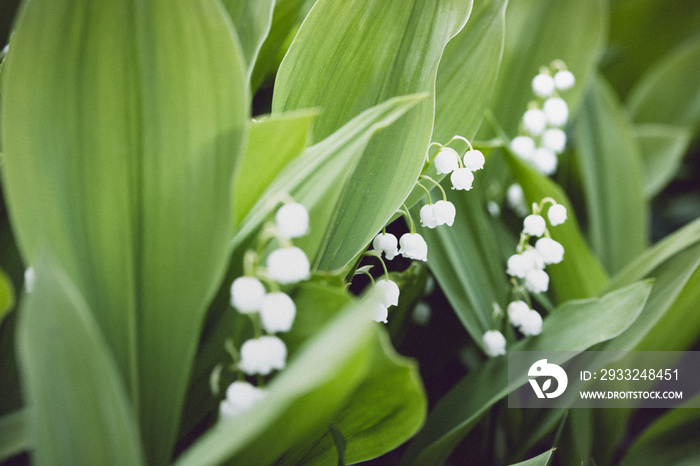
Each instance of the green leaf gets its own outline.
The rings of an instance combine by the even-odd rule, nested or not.
[[[382,337],[375,350],[370,371],[342,408],[332,419],[332,425],[342,432],[346,443],[345,458],[348,463],[356,463],[377,457],[397,447],[414,434],[425,419],[427,405],[416,363],[400,356],[394,350],[383,332]],[[335,443],[327,429],[319,429],[318,433],[312,436],[286,454],[281,464],[289,464],[322,465],[331,464],[337,456]]]
[[[422,168],[432,131],[434,116],[434,87],[440,57],[447,42],[464,26],[472,3],[454,0],[417,0],[382,2],[359,0],[352,2],[339,2],[320,0],[314,6],[301,27],[279,70],[273,101],[273,112],[302,108],[320,107],[323,111],[314,128],[314,140],[324,138],[360,112],[389,98],[411,93],[426,92],[431,96],[413,109],[394,125],[374,137],[343,188],[322,248],[313,262],[315,268],[330,271],[341,269],[359,253],[394,214],[412,190]]]
[[[271,116],[260,121],[254,121],[250,129],[249,139],[246,151],[239,165],[234,186],[234,201],[236,220],[237,225],[247,215],[265,190],[288,163],[302,153],[309,143],[311,126],[317,112],[311,111],[301,111],[288,114]]]
[[[650,199],[660,193],[679,171],[682,161],[691,141],[691,132],[685,127],[656,124],[640,124],[633,127],[635,139],[640,152],[645,181],[644,191],[646,198]]]
[[[275,0],[221,0],[222,5],[228,13],[235,26],[236,32],[240,42],[242,55],[247,65],[247,75],[250,77],[260,49],[270,30]]]
[[[581,232],[575,217],[575,212],[565,193],[560,186],[547,177],[540,174],[529,165],[512,154],[508,154],[507,161],[516,180],[522,187],[528,203],[539,202],[546,197],[551,197],[558,203],[566,207],[568,217],[566,223],[550,228],[552,238],[562,244],[565,250],[565,257],[561,263],[549,266],[547,271],[550,276],[552,287],[560,303],[570,299],[581,299],[597,295],[607,281],[607,275],[599,261],[591,252]]]
[[[554,451],[554,448],[528,460],[523,461],[510,466],[547,466],[549,462]]]
[[[28,295],[20,310],[17,341],[27,403],[31,406],[27,420],[31,426],[30,441],[34,446],[34,460],[39,464],[95,465],[117,462],[123,464],[144,464],[138,436],[138,430],[123,380],[120,376],[116,363],[85,301],[66,275],[49,261],[45,260],[35,263],[36,283],[34,291]]]
[[[691,466],[697,464],[700,459],[700,445],[697,441],[697,433],[700,429],[700,409],[687,409],[681,406],[666,413],[645,430],[634,442],[624,457],[620,464],[626,466],[639,466],[665,464],[684,465]],[[699,394],[689,400],[684,404],[691,406],[697,406]]]
[[[0,418],[0,462],[6,459],[30,448],[30,445],[27,422],[27,418],[29,414],[27,410],[20,410],[4,416]]]
[[[277,0],[275,3],[270,30],[259,51],[250,81],[252,90],[256,90],[263,82],[269,73],[275,71],[281,60],[283,53],[291,40],[290,36],[302,21],[316,0]]]
[[[377,336],[377,324],[372,321],[370,308],[361,301],[349,306],[301,349],[287,367],[275,377],[263,402],[229,422],[211,429],[180,457],[176,464],[181,466],[219,464],[225,461],[238,464],[268,464],[273,462],[297,442],[318,429],[326,429],[334,412],[340,408],[369,372]]]
[[[505,10],[509,0],[487,0],[476,2],[465,27],[446,46],[439,64],[436,85],[435,126],[431,140],[444,143],[457,134],[472,140],[480,126],[498,75],[505,37]]]
[[[394,98],[365,111],[326,139],[308,148],[284,167],[255,204],[236,232],[231,242],[231,249],[235,249],[260,227],[273,208],[280,193],[289,193],[296,201],[305,205],[310,212],[310,233],[294,242],[296,246],[303,248],[310,257],[314,256],[327,229],[341,189],[346,184],[349,175],[360,160],[370,138],[376,131],[393,123],[425,97],[421,95],[413,95]]]
[[[485,210],[483,200],[476,192],[458,192],[449,198],[455,206],[457,213],[452,227],[439,227],[431,229],[416,225],[417,230],[424,238],[428,245],[428,265],[459,319],[465,327],[474,341],[480,341],[484,332],[490,328],[494,302],[500,305],[505,303],[509,290],[495,229],[491,218]]]
[[[10,279],[4,271],[0,268],[0,322],[1,322],[6,313],[11,310],[14,305],[15,300],[13,287]]]
[[[541,66],[546,66],[556,59],[563,60],[576,77],[576,85],[564,94],[571,112],[575,115],[584,91],[597,63],[605,35],[606,2],[599,0],[583,2],[574,2],[554,0],[526,0],[510,2],[506,12],[506,39],[501,67],[492,100],[491,107],[499,123],[510,137],[516,136],[522,114],[526,111],[528,102],[532,99],[531,82]]]
[[[700,37],[696,37],[681,44],[670,53],[666,55],[647,72],[643,76],[631,91],[627,103],[632,120],[636,123],[658,123],[689,127],[695,129],[700,128],[700,91],[696,85],[697,77],[700,73]]]
[[[404,460],[406,464],[422,465],[441,464],[488,409],[518,386],[508,386],[507,367],[507,358],[494,358],[471,372],[463,379],[444,397],[439,401],[428,417],[426,424],[410,445]],[[617,336],[633,323],[643,308],[651,288],[651,283],[640,282],[598,298],[576,301],[568,301],[545,319],[542,335],[522,340],[510,346],[512,351],[582,351],[598,343]]]
[[[700,4],[693,2],[667,2],[656,0],[637,0],[633,1],[617,1],[609,2],[610,17],[609,22],[610,39],[604,62],[604,73],[621,97],[627,96],[634,84],[656,61],[664,58],[678,43],[696,35],[700,29]]]
[[[630,125],[609,86],[600,79],[595,79],[583,103],[581,113],[574,126],[576,141],[576,160],[580,168],[589,227],[588,231],[593,249],[609,272],[615,273],[645,249],[648,235],[647,207],[643,193],[643,175],[639,151],[632,134]]]
[[[85,298],[125,380],[151,463],[161,464],[170,458],[203,315],[224,269],[231,222],[231,180],[248,119],[245,71],[236,41],[219,5],[206,0],[187,2],[175,9],[169,1],[97,4],[86,0],[39,0],[26,4],[16,28],[4,78],[2,117],[2,134],[5,152],[4,186],[13,225],[26,263],[32,265],[41,249],[49,251]]]

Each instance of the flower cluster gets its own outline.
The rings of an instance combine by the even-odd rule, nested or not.
[[[244,342],[238,352],[231,348],[235,369],[248,376],[266,376],[275,370],[282,370],[286,365],[287,351],[286,344],[275,334],[291,330],[296,314],[296,306],[291,297],[281,290],[281,286],[297,283],[310,278],[310,265],[307,256],[300,248],[293,246],[291,240],[306,234],[309,229],[309,213],[303,205],[290,200],[277,210],[274,221],[264,227],[259,240],[258,251],[248,251],[244,260],[244,276],[236,278],[230,286],[231,305],[240,313],[250,317],[254,327],[254,337]],[[220,419],[232,419],[264,398],[266,391],[241,379],[228,386],[225,399],[220,403]],[[267,254],[264,268],[260,263],[260,251],[265,251],[274,239],[279,246]]]
[[[538,204],[533,204],[533,213],[525,217],[516,254],[512,255],[507,261],[507,274],[511,276],[514,298],[507,306],[506,312],[509,322],[525,336],[539,335],[542,331],[543,323],[542,315],[531,307],[529,293],[536,294],[546,292],[549,286],[549,277],[545,270],[546,265],[559,263],[563,260],[564,250],[562,245],[551,238],[545,218],[540,214],[547,204],[551,204],[547,211],[547,216],[550,226],[556,226],[565,222],[567,218],[566,206],[556,203],[552,198],[545,198]],[[492,357],[506,354],[506,339],[500,331],[491,329],[482,336],[482,345],[486,354]],[[500,316],[500,309],[495,305],[494,317]],[[529,242],[536,237],[534,246]]]
[[[566,146],[567,138],[566,134],[562,128],[567,124],[569,116],[568,106],[565,100],[561,97],[560,93],[569,89],[575,84],[575,78],[562,61],[556,60],[548,67],[542,67],[538,75],[533,78],[531,85],[535,99],[531,101],[521,120],[520,134],[511,141],[510,148],[517,156],[529,162],[541,173],[547,175],[553,174],[556,170],[558,162],[557,156],[563,152]]]

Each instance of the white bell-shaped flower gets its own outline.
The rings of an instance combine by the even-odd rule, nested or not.
[[[294,301],[286,294],[282,292],[271,292],[264,296],[260,310],[261,323],[264,330],[268,333],[288,332],[291,328],[295,318],[296,312],[296,307]]]
[[[257,278],[246,276],[235,278],[230,288],[231,305],[243,314],[258,312],[262,304],[266,291],[262,283]]]
[[[563,260],[564,248],[560,243],[550,238],[543,237],[538,240],[535,245],[535,248],[537,252],[546,264],[555,264],[559,263]]]
[[[34,289],[36,278],[34,269],[30,266],[25,270],[24,275],[24,286],[27,293],[31,293]]]
[[[266,396],[266,391],[245,381],[235,381],[226,389],[226,398],[221,401],[219,409],[220,419],[222,421],[233,419],[251,408]]]
[[[533,136],[537,136],[542,134],[546,127],[547,121],[545,114],[542,110],[535,108],[526,111],[524,114],[522,119],[523,125],[527,133]]]
[[[465,153],[463,160],[465,168],[473,172],[478,170],[483,169],[485,162],[485,158],[482,152],[478,150],[470,150]]]
[[[506,354],[506,339],[500,331],[494,330],[490,330],[485,332],[482,338],[482,344],[485,352],[488,356],[493,357],[501,356]]]
[[[565,222],[567,218],[567,212],[565,206],[561,204],[555,204],[550,207],[547,214],[549,221],[552,226],[556,226]]]
[[[523,230],[526,234],[539,237],[543,235],[546,228],[546,223],[543,217],[536,215],[532,214],[527,216],[524,220],[523,225]]]
[[[535,249],[528,247],[522,254],[528,265],[528,269],[537,269],[541,270],[545,268],[545,264],[544,260]]]
[[[374,238],[373,243],[373,250],[378,251],[384,252],[386,260],[391,260],[397,255],[398,251],[398,241],[395,235],[388,233],[380,233]]]
[[[566,146],[567,138],[566,134],[562,129],[558,128],[550,128],[545,131],[542,136],[542,146],[549,149],[558,154],[562,153]]]
[[[534,77],[531,84],[532,90],[537,96],[545,98],[551,96],[554,91],[555,85],[554,79],[549,74],[541,73]]]
[[[522,159],[527,161],[532,160],[536,146],[534,141],[531,137],[527,136],[516,136],[511,142],[509,147],[514,154]]]
[[[525,280],[525,286],[527,290],[533,293],[537,293],[546,292],[548,288],[549,282],[549,277],[545,271],[537,268],[533,268],[526,273]]]
[[[448,201],[441,200],[436,202],[434,206],[434,212],[436,220],[438,225],[445,225],[452,226],[454,222],[456,211],[455,207],[452,203]]]
[[[518,300],[512,302],[508,304],[507,308],[507,312],[509,320],[513,326],[519,327],[525,319],[527,314],[532,310],[530,308],[524,301]]]
[[[554,85],[557,89],[561,91],[565,91],[569,89],[575,85],[575,76],[568,70],[560,70],[555,74],[553,79]]]
[[[384,279],[385,280],[380,280],[375,283],[375,287],[379,297],[379,302],[383,304],[386,307],[394,306],[398,305],[400,291],[398,286],[395,282],[390,280]]]
[[[568,106],[564,100],[558,97],[551,97],[544,102],[543,109],[548,123],[553,126],[558,127],[566,125],[569,113],[568,110]]]
[[[509,207],[517,214],[522,217],[526,216],[528,212],[526,203],[525,198],[524,192],[521,185],[517,183],[512,183],[508,188],[506,192],[506,200]]]
[[[555,174],[558,163],[558,161],[556,153],[550,149],[545,147],[540,147],[535,150],[532,162],[537,171],[545,175],[550,175]]]
[[[474,179],[473,173],[467,168],[456,168],[452,173],[451,178],[452,185],[452,189],[461,190],[471,190]]]
[[[438,226],[438,222],[435,210],[435,206],[432,204],[425,204],[420,210],[420,216],[421,226],[429,228],[434,228]]]
[[[299,203],[286,204],[279,208],[275,215],[275,219],[280,235],[286,238],[295,238],[303,236],[309,232],[309,214],[305,206]]]
[[[526,336],[530,336],[539,335],[542,331],[543,324],[543,320],[540,314],[536,311],[530,310],[522,316],[521,324],[518,327],[521,332]]]
[[[281,284],[288,284],[310,279],[310,265],[307,257],[303,250],[297,247],[287,247],[278,249],[271,252],[268,257],[266,263],[268,276],[274,280]]]
[[[520,278],[524,278],[526,273],[532,268],[531,264],[523,255],[519,254],[513,254],[507,261],[507,268],[506,273],[511,276]]]
[[[439,151],[435,157],[434,162],[436,168],[437,174],[445,174],[450,173],[454,170],[458,168],[459,164],[459,156],[457,152],[453,149],[448,147],[442,147]]]
[[[388,323],[388,308],[380,302],[373,302],[369,304],[372,308],[372,317],[374,321],[382,323]]]
[[[268,374],[273,370],[280,370],[284,368],[286,364],[287,351],[286,346],[282,340],[275,336],[263,336],[256,339],[251,339],[244,342],[240,350],[240,361],[238,366],[240,370],[249,375],[259,374],[264,375]]]
[[[399,241],[400,245],[400,254],[407,258],[424,261],[427,261],[427,244],[420,234],[416,233],[407,233],[402,235]]]

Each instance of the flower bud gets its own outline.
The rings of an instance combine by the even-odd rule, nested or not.
[[[567,138],[566,133],[562,130],[558,128],[552,128],[545,131],[542,136],[542,145],[558,154],[562,153],[566,146]]]
[[[535,148],[535,142],[531,137],[527,136],[516,136],[511,142],[509,147],[514,154],[522,159],[527,161],[531,160],[534,154]]]
[[[545,175],[551,175],[556,172],[558,160],[555,152],[545,147],[540,147],[535,150],[532,162],[537,171]]]
[[[543,133],[545,129],[547,121],[545,114],[542,110],[534,108],[536,109],[530,109],[525,112],[522,119],[523,125],[527,133],[533,136],[537,136]]]

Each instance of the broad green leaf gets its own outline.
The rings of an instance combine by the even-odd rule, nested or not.
[[[595,410],[589,409],[572,409],[568,413],[557,455],[562,464],[589,464],[593,461],[597,462],[601,459],[594,454],[593,445],[594,438],[601,433],[594,431],[593,417]]]
[[[528,460],[523,461],[510,466],[548,466],[549,462],[554,451],[554,449],[545,452],[539,455]]]
[[[532,97],[531,82],[541,66],[546,66],[556,59],[563,60],[576,77],[576,85],[565,94],[571,113],[575,114],[589,79],[595,68],[605,36],[606,2],[602,0],[579,2],[552,0],[526,0],[510,2],[506,12],[506,39],[501,67],[490,107],[499,123],[511,138],[517,134],[518,124]]]
[[[126,388],[115,361],[86,302],[66,274],[46,259],[35,264],[36,284],[33,292],[27,295],[20,309],[21,318],[18,327],[17,343],[27,403],[31,406],[26,421],[31,426],[30,441],[34,447],[33,458],[37,464],[57,464],[88,465],[118,463],[123,464],[144,464],[134,413],[128,399]]]
[[[236,31],[241,47],[241,51],[247,67],[247,74],[250,78],[260,49],[270,30],[275,0],[220,0],[223,6],[229,15],[235,26]]]
[[[509,289],[500,251],[492,221],[485,209],[483,201],[477,192],[457,192],[450,197],[458,212],[452,227],[443,226],[432,229],[416,226],[417,230],[425,239],[428,245],[428,265],[459,319],[475,341],[479,341],[484,332],[490,328],[493,304],[505,305]]]
[[[418,371],[415,362],[401,357],[394,351],[384,333],[383,337],[375,350],[371,369],[343,407],[332,419],[331,424],[342,433],[346,443],[345,458],[348,463],[356,463],[377,457],[397,447],[413,435],[421,425],[426,415],[427,405]],[[281,464],[290,464],[321,465],[332,464],[338,455],[335,444],[326,427],[285,455]]]
[[[251,76],[251,90],[257,90],[269,74],[275,71],[281,60],[280,54],[285,51],[285,43],[288,47],[289,36],[300,24],[316,0],[276,0],[274,8],[270,30],[259,51],[257,60]]]
[[[696,35],[700,29],[700,4],[696,2],[670,2],[655,0],[614,0],[609,2],[610,10],[609,28],[610,33],[609,44],[603,64],[603,71],[620,96],[624,98],[639,78],[658,60],[662,59],[679,43]]]
[[[637,466],[665,464],[688,466],[696,465],[700,460],[700,444],[697,440],[697,433],[700,429],[700,409],[686,409],[682,406],[666,413],[658,419],[640,435],[636,439],[625,455],[620,464],[626,466]],[[700,395],[695,395],[694,399],[687,400],[686,405],[697,405],[697,399]]]
[[[456,385],[446,396],[441,399],[429,415],[426,424],[410,445],[404,459],[405,464],[426,465],[441,464],[472,428],[478,419],[493,405],[518,386],[508,386],[507,358],[501,357],[490,360],[470,373]],[[582,351],[598,343],[617,336],[632,324],[643,308],[651,288],[650,283],[640,282],[598,298],[576,301],[568,301],[545,319],[542,335],[522,340],[510,346],[510,350],[521,351]]]
[[[314,127],[314,140],[321,140],[360,112],[392,97],[426,91],[430,96],[393,125],[373,138],[342,191],[322,247],[313,261],[314,268],[331,271],[341,269],[363,249],[394,214],[412,190],[421,170],[432,132],[434,116],[434,90],[438,64],[446,43],[465,25],[472,3],[454,0],[427,0],[390,1],[356,0],[348,2],[320,0],[314,6],[301,27],[279,70],[273,100],[273,112],[312,107],[321,108],[323,112]]]
[[[575,217],[575,212],[564,191],[555,182],[540,174],[529,165],[515,156],[508,154],[507,160],[515,179],[523,188],[528,204],[539,202],[546,197],[550,197],[566,207],[568,217],[565,223],[549,229],[553,238],[564,246],[565,252],[564,259],[561,263],[549,266],[546,271],[550,276],[552,287],[559,302],[563,302],[569,299],[581,299],[597,295],[600,290],[607,282],[607,276],[601,264],[591,252],[581,232]]]
[[[27,422],[27,418],[29,415],[28,410],[22,410],[0,417],[0,461],[3,461],[10,457],[18,454],[23,451],[28,450],[30,446]]]
[[[310,129],[317,112],[309,111],[301,111],[288,114],[272,116],[259,121],[254,121],[251,127],[247,148],[238,168],[234,185],[234,204],[237,225],[248,214],[255,203],[274,179],[287,164],[302,153],[310,141]]]
[[[204,313],[224,269],[231,222],[231,180],[248,119],[245,70],[235,37],[218,4],[205,0],[187,2],[174,9],[169,1],[97,4],[86,0],[40,0],[26,3],[16,29],[4,76],[2,126],[5,156],[3,185],[15,230],[26,264],[33,264],[40,249],[48,250],[84,296],[125,380],[148,452],[149,462],[160,464],[170,459],[182,403]]]
[[[576,160],[580,169],[588,220],[588,235],[596,255],[610,273],[615,273],[645,249],[648,235],[647,205],[645,201],[643,175],[640,154],[629,123],[609,86],[601,79],[595,79],[585,99],[574,129],[576,140]]]
[[[347,182],[349,175],[360,160],[370,138],[376,131],[393,123],[425,97],[421,95],[413,95],[394,98],[365,111],[326,139],[308,148],[284,167],[255,204],[236,232],[231,242],[231,249],[235,249],[242,244],[253,232],[257,231],[275,206],[279,193],[289,193],[296,201],[305,205],[310,212],[310,233],[294,242],[311,257],[315,254],[331,219],[340,191]]]
[[[691,141],[691,132],[685,127],[656,124],[642,124],[633,126],[634,136],[640,151],[645,180],[644,192],[647,199],[653,198],[672,180],[680,168],[682,160]]]
[[[14,305],[15,300],[13,287],[10,279],[1,268],[0,271],[0,323],[4,316]]]
[[[457,134],[471,140],[475,135],[481,123],[495,84],[501,60],[505,35],[505,11],[508,0],[486,0],[476,2],[466,25],[446,46],[439,65],[436,84],[435,123],[432,140],[443,144]]]
[[[229,423],[212,428],[181,456],[176,465],[212,465],[224,462],[239,464],[269,464],[279,458],[284,452],[306,436],[320,428],[326,428],[334,412],[339,409],[370,371],[377,337],[377,324],[372,321],[370,308],[361,301],[350,305],[300,350],[288,367],[278,374],[270,385],[268,394],[262,402]]]
[[[700,73],[700,37],[696,37],[678,46],[670,53],[665,56],[646,73],[642,77],[631,91],[627,103],[631,118],[636,123],[657,123],[684,126],[696,129],[700,126],[700,90],[697,85],[697,77]]]

